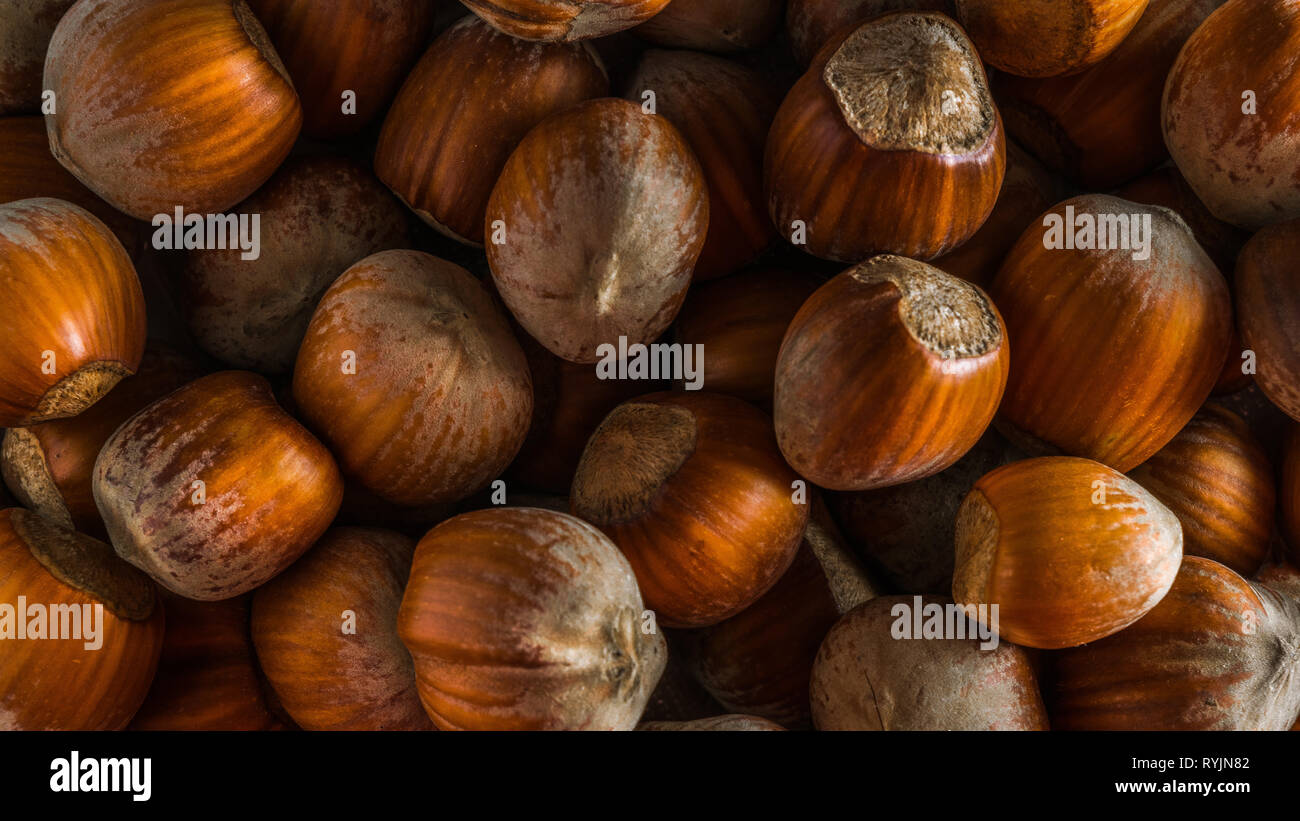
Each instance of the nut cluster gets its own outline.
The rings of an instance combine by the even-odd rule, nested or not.
[[[172,0],[36,0],[0,10],[0,729],[365,730],[783,730],[1289,729],[1300,726],[1300,31],[1300,0]]]

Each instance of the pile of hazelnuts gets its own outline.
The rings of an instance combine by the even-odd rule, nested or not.
[[[0,729],[1292,729],[1300,710],[1300,0],[75,0],[29,0],[0,7],[0,427]]]

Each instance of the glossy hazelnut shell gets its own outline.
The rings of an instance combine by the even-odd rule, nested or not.
[[[585,44],[528,43],[498,32],[471,14],[443,33],[425,53],[405,81],[385,119],[375,154],[375,173],[426,223],[455,240],[480,247],[484,241],[484,216],[491,191],[507,159],[529,130],[546,118],[589,98],[607,96],[610,85],[599,57]]]
[[[762,76],[728,59],[690,52],[653,49],[645,53],[627,87],[627,99],[642,104],[645,91],[653,91],[656,111],[679,129],[701,165],[709,196],[709,222],[707,236],[694,270],[695,280],[711,279],[730,273],[751,261],[775,241],[776,233],[767,214],[763,193],[762,170],[764,145],[778,102]]]
[[[1264,586],[1252,584],[1218,563],[1198,557],[1187,557],[1169,594],[1144,618],[1118,634],[1089,645],[1052,656],[1052,683],[1045,690],[1054,729],[1070,730],[1284,730],[1292,727],[1300,710],[1300,675],[1295,648],[1300,638],[1300,605]]]
[[[1004,324],[983,290],[922,263],[901,257],[879,256],[836,276],[805,302],[788,328],[777,363],[775,387],[775,426],[783,455],[800,474],[820,486],[835,490],[867,490],[918,480],[949,467],[976,443],[992,420],[1007,380],[1009,354]]]
[[[531,508],[499,508],[459,515],[435,528],[419,542],[398,618],[398,633],[415,660],[417,683],[424,708],[439,729],[632,729],[665,667],[666,652],[662,633],[643,630],[643,606],[632,570],[617,548],[594,527],[565,514]]]
[[[696,158],[679,131],[664,118],[644,113],[640,107],[624,100],[602,99],[582,103],[546,120],[528,133],[507,161],[487,206],[486,231],[499,219],[504,224],[505,242],[488,242],[486,250],[495,285],[509,309],[526,331],[556,355],[580,363],[597,362],[601,345],[617,345],[621,335],[631,344],[650,343],[667,329],[681,306],[708,229],[709,207],[705,178]]]
[[[324,292],[349,266],[374,253],[408,245],[407,214],[398,201],[364,167],[342,158],[312,157],[290,161],[238,209],[242,213],[259,214],[261,237],[258,259],[242,259],[242,249],[189,251],[181,276],[181,290],[188,326],[201,348],[230,366],[270,374],[290,372],[312,315]]]
[[[266,700],[249,630],[250,597],[246,595],[218,602],[197,602],[163,591],[167,621],[157,675],[141,708],[134,716],[128,729],[146,731],[258,731],[284,728]]]
[[[993,470],[978,481],[957,512],[953,599],[963,606],[998,605],[996,630],[1004,640],[1031,647],[1054,649],[1088,643],[1120,631],[1150,611],[1170,589],[1182,558],[1183,533],[1176,516],[1139,484],[1095,461],[1071,457],[1043,457],[1018,461]]]
[[[286,157],[301,128],[302,110],[292,84],[264,31],[243,0],[83,0],[61,19],[51,42],[45,68],[44,86],[56,93],[57,111],[46,119],[52,150],[61,163],[99,196],[126,213],[146,221],[179,206],[193,214],[220,213],[256,191]]]
[[[144,294],[134,268],[120,242],[102,222],[82,208],[61,200],[37,198],[0,205],[0,302],[7,320],[0,327],[0,347],[6,354],[0,369],[0,426],[15,427],[76,415],[94,403],[123,378],[137,370],[144,348],[146,329]]]
[[[669,627],[701,627],[717,623],[741,611],[770,589],[794,558],[809,515],[808,504],[794,501],[796,475],[780,457],[767,415],[747,404],[728,396],[693,391],[651,394],[622,404],[609,415],[589,440],[576,474],[570,500],[572,513],[602,529],[629,559],[648,607],[655,611],[658,622]]]
[[[391,531],[355,528],[335,528],[288,570],[258,589],[253,596],[251,631],[258,658],[284,709],[304,730],[410,730],[433,729],[416,693],[413,661],[396,633],[397,615],[415,547],[414,541]],[[344,631],[345,615],[352,613],[352,633]]]
[[[1123,472],[1132,469],[1158,451],[1183,427],[1210,394],[1224,365],[1231,332],[1231,304],[1226,282],[1182,220],[1167,209],[1141,205],[1105,195],[1087,195],[1060,202],[1049,211],[1063,221],[1069,207],[1078,215],[1151,215],[1150,259],[1134,260],[1135,250],[1086,250],[1044,247],[1047,228],[1042,219],[1029,227],[1011,251],[988,291],[1001,312],[1011,341],[1010,377],[999,413],[1002,432],[1030,452],[1070,454],[1095,459]]]
[[[1115,196],[1134,202],[1165,207],[1176,212],[1190,228],[1198,242],[1227,278],[1231,276],[1239,254],[1250,235],[1246,232],[1215,217],[1196,195],[1176,166],[1167,165],[1135,179],[1116,191]]]
[[[811,698],[813,720],[818,730],[952,731],[957,730],[1047,730],[1048,724],[1033,664],[1025,650],[1004,640],[994,649],[984,650],[972,624],[966,638],[898,638],[894,628],[902,612],[906,618],[917,604],[943,607],[952,601],[944,596],[885,596],[864,603],[841,618],[823,640],[812,671]]]
[[[768,135],[764,163],[764,187],[770,216],[779,234],[792,239],[796,220],[806,225],[805,250],[817,257],[844,262],[858,262],[875,253],[892,253],[924,260],[936,258],[966,242],[986,220],[994,207],[1005,171],[1005,140],[1003,127],[973,45],[951,19],[935,13],[902,13],[874,19],[840,34],[826,45],[783,100]],[[903,89],[926,89],[955,81],[942,73],[950,70],[969,85],[954,93],[986,116],[980,140],[969,134],[953,145],[936,124],[947,122],[937,114],[898,127],[882,116],[910,119],[903,113],[921,103],[887,104]],[[859,113],[864,127],[899,132],[867,139],[854,130],[824,75],[844,46],[864,37],[856,58],[847,59],[839,81],[849,97],[871,87],[877,91],[876,114],[869,107]],[[911,29],[920,43],[943,42],[943,51],[918,54],[919,45],[895,52],[886,69],[873,65],[860,70],[878,82],[866,85],[853,63],[881,50],[881,44],[898,40],[897,31]],[[953,69],[957,60],[968,61],[969,72]]]
[[[434,19],[434,4],[421,0],[247,0],[250,7],[264,27],[295,86],[303,109],[303,134],[317,139],[337,138],[357,133],[382,112],[426,42]],[[347,90],[355,93],[355,114],[343,112],[343,95]]]
[[[1184,553],[1216,560],[1244,576],[1252,576],[1270,555],[1276,495],[1272,465],[1267,454],[1239,415],[1212,403],[1207,405],[1163,448],[1128,475],[1148,490],[1178,517],[1182,526]]]
[[[85,640],[6,637],[4,654],[0,658],[0,730],[118,730],[125,727],[142,703],[152,681],[163,642],[164,614],[153,583],[118,559],[106,544],[59,527],[21,508],[0,510],[0,600],[16,609],[21,595],[30,605],[77,607],[83,614],[86,605],[102,605],[102,616],[93,617],[103,645],[94,650],[85,648]],[[62,618],[51,608],[50,617]]]
[[[26,507],[65,527],[98,537],[105,537],[106,533],[93,497],[92,484],[95,461],[104,444],[122,423],[146,406],[201,375],[199,367],[188,358],[171,351],[146,350],[136,374],[122,380],[98,402],[75,417],[39,423],[29,427],[6,430],[0,450],[0,473]]]
[[[343,491],[342,478],[330,452],[277,404],[265,379],[247,372],[227,371],[206,376],[152,404],[128,420],[106,442],[95,464],[93,494],[117,553],[173,592],[202,602],[230,598],[256,588],[289,566],[322,535],[338,511]],[[204,482],[204,501],[196,502],[195,481]]]
[[[1151,0],[1140,20],[1115,51],[1082,72],[1047,78],[1029,78],[1001,73],[993,85],[1007,131],[1049,167],[1089,191],[1107,191],[1155,167],[1168,156],[1160,121],[1160,103],[1168,73],[1186,39],[1223,0]]]
[[[1266,396],[1292,419],[1300,420],[1300,293],[1297,289],[1300,283],[1300,218],[1263,229],[1249,240],[1239,256],[1234,280],[1237,300],[1237,322],[1246,348],[1255,352],[1257,372],[1255,380]]]
[[[1300,7],[1289,0],[1229,0],[1208,17],[1186,42],[1167,78],[1161,112],[1165,141],[1175,162],[1201,200],[1217,218],[1250,230],[1300,216],[1300,181],[1295,172],[1294,151],[1300,132],[1296,112],[1300,107],[1300,75],[1293,71],[1294,55],[1300,48]],[[1246,113],[1246,91],[1254,92],[1255,113]]]
[[[507,322],[488,292],[464,269],[422,252],[398,250],[373,255],[352,266],[331,286],[317,308],[300,350],[293,380],[293,394],[303,419],[333,449],[345,474],[387,500],[410,507],[457,500],[479,490],[506,468],[525,439],[532,410],[532,387],[525,358]],[[348,351],[355,353],[356,373],[345,373],[344,358]]]
[[[603,37],[632,27],[654,16],[668,4],[669,0],[574,0],[558,4],[549,0],[463,0],[465,6],[502,32],[522,40],[565,41]]]
[[[985,61],[1007,73],[1028,77],[1049,77],[1079,72],[1097,63],[1113,52],[1130,34],[1148,6],[1147,0],[1017,0],[1009,3],[1002,0],[955,0],[957,17],[970,33]]]

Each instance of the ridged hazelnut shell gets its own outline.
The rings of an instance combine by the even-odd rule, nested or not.
[[[1003,71],[1024,77],[1048,77],[1079,72],[1101,61],[1125,41],[1147,9],[1147,0],[964,0],[955,0],[957,17],[970,33],[985,61]]]
[[[812,673],[811,698],[813,720],[818,730],[932,731],[977,730],[1047,730],[1048,724],[1032,660],[1022,648],[1003,640],[991,651],[982,648],[973,623],[967,622],[967,638],[898,638],[894,627],[899,618],[913,618],[911,608],[950,605],[952,600],[942,596],[886,596],[868,601],[841,617],[822,642]]]
[[[1134,249],[1090,250],[1045,247],[1047,214],[1024,231],[988,290],[1003,316],[1011,343],[1010,377],[999,413],[1003,432],[1027,450],[1088,457],[1122,471],[1131,470],[1159,450],[1185,425],[1209,396],[1225,361],[1232,327],[1230,299],[1226,282],[1180,217],[1167,209],[1137,204],[1104,195],[1086,195],[1061,202],[1048,211],[1064,221],[1067,207],[1096,218],[1112,215],[1151,215],[1150,259],[1136,261]]]
[[[117,558],[106,544],[58,526],[20,507],[0,511],[0,602],[17,609],[21,595],[29,606],[42,605],[55,624],[46,623],[46,636],[52,628],[71,629],[74,617],[56,607],[75,607],[84,615],[86,605],[102,607],[102,617],[92,616],[102,644],[98,649],[87,649],[84,623],[82,639],[18,638],[15,625],[9,623],[0,662],[0,730],[118,730],[124,728],[143,702],[157,667],[164,631],[163,608],[149,579]]]
[[[1276,495],[1272,463],[1242,417],[1218,405],[1208,403],[1167,445],[1128,475],[1166,505],[1181,520],[1184,553],[1216,560],[1244,576],[1252,576],[1270,555]]]
[[[796,220],[806,228],[803,250],[826,259],[856,263],[875,253],[893,253],[925,260],[936,258],[967,241],[989,216],[997,199],[1005,169],[1005,134],[977,53],[963,31],[949,18],[935,13],[898,13],[870,20],[829,42],[782,102],[768,136],[763,168],[769,213],[779,233],[797,241]]]
[[[1284,220],[1300,218],[1300,179],[1295,166],[1295,146],[1300,137],[1300,74],[1294,70],[1296,53],[1300,50],[1300,6],[1290,0],[1230,0],[1209,16],[1186,42],[1167,78],[1161,112],[1164,139],[1176,164],[1206,206],[1221,220],[1252,230]],[[1254,92],[1255,113],[1247,113],[1246,91]]]
[[[283,161],[301,130],[302,111],[292,83],[260,24],[243,0],[81,0],[62,18],[53,36],[46,62],[44,84],[57,95],[57,112],[46,118],[52,152],[61,163],[99,196],[126,213],[145,221],[181,205],[187,213],[220,213],[251,195]]]
[[[305,730],[423,730],[433,726],[421,705],[415,686],[415,674],[411,656],[396,634],[397,618],[416,542],[392,531],[356,528],[334,528],[297,563],[253,593],[251,630],[259,661],[286,712]],[[350,615],[350,632],[344,629]]]
[[[7,318],[0,328],[0,349],[6,353],[0,368],[0,426],[16,427],[73,416],[91,406],[124,377],[136,371],[143,353],[146,333],[145,302],[139,279],[122,245],[104,223],[80,207],[61,200],[37,198],[0,205],[0,303]]]
[[[551,115],[587,99],[608,95],[609,82],[597,53],[585,44],[528,43],[498,32],[471,14],[452,26],[430,46],[405,81],[385,119],[374,160],[375,173],[425,222],[452,239],[477,247],[484,243],[484,216],[491,191],[508,157],[530,129]]]
[[[398,250],[373,255],[351,267],[331,286],[317,308],[300,351],[293,379],[293,394],[303,419],[332,447],[345,474],[387,500],[411,507],[458,500],[482,488],[506,468],[525,440],[532,409],[532,386],[525,357],[502,313],[485,288],[464,269],[422,252]],[[346,373],[348,353],[355,354],[355,373]]]
[[[571,512],[603,530],[630,561],[647,604],[668,627],[699,627],[715,624],[743,610],[771,588],[793,560],[809,517],[808,501],[794,501],[796,476],[780,457],[767,415],[734,397],[700,392],[656,393],[627,402],[613,410],[589,440],[576,473],[570,498]]]
[[[342,477],[329,451],[277,404],[266,380],[248,372],[229,371],[205,376],[145,408],[122,425],[105,444],[96,462],[93,494],[117,553],[173,592],[202,602],[230,598],[258,587],[293,563],[323,534],[338,511],[343,491]],[[201,498],[193,483],[204,482]]]
[[[766,212],[762,184],[762,167],[765,142],[778,102],[762,77],[745,67],[723,58],[689,52],[652,49],[645,53],[627,87],[627,99],[641,104],[644,92],[653,91],[656,111],[679,129],[702,166],[709,196],[709,222],[707,236],[694,270],[695,280],[715,278],[733,272],[752,260],[776,240],[776,234]]]
[[[167,620],[158,672],[143,704],[128,729],[144,731],[253,731],[284,729],[267,700],[254,653],[249,627],[250,596],[245,595],[217,602],[197,602],[162,591]]]
[[[782,453],[796,471],[818,485],[833,490],[868,490],[922,479],[952,465],[977,442],[993,418],[1007,380],[1009,354],[1005,327],[994,305],[980,288],[913,259],[881,255],[836,276],[805,302],[788,328],[777,363],[775,389],[775,426]]]
[[[633,729],[665,667],[666,649],[662,632],[646,628],[643,605],[631,567],[611,542],[594,527],[566,514],[532,508],[500,508],[462,514],[434,528],[419,542],[398,618],[398,634],[414,658],[419,692],[426,710],[439,729]]]
[[[668,327],[681,306],[708,229],[709,205],[705,177],[690,147],[675,126],[625,100],[603,99],[586,102],[553,116],[529,132],[508,159],[488,203],[486,231],[500,219],[506,236],[500,244],[489,240],[486,248],[494,282],[506,305],[527,332],[558,356],[576,362],[596,362],[601,344],[617,345],[621,335],[631,344],[650,343]]]
[[[1114,52],[1081,73],[1047,78],[1025,78],[1003,73],[994,82],[994,91],[1008,132],[1054,171],[1060,172],[1088,191],[1107,191],[1160,164],[1168,156],[1160,121],[1160,102],[1167,76],[1185,40],[1223,0],[1152,0],[1135,27]]]
[[[303,133],[309,137],[325,139],[354,135],[379,116],[426,43],[435,15],[434,4],[420,0],[247,0],[250,7],[264,27],[297,91],[303,110]],[[343,112],[343,93],[349,91],[355,93],[355,113]]]
[[[961,606],[997,605],[995,629],[1004,640],[1031,647],[1054,649],[1088,643],[1120,631],[1150,611],[1170,589],[1182,558],[1183,534],[1177,517],[1147,490],[1125,476],[1097,462],[1073,457],[1043,457],[1012,462],[982,477],[963,501],[956,520],[956,562],[952,597]]]
[[[1045,690],[1054,729],[1066,730],[1285,730],[1291,728],[1300,712],[1300,603],[1244,579],[1218,563],[1198,557],[1186,557],[1170,591],[1150,613],[1123,632],[1089,645],[1052,656],[1052,683]]]

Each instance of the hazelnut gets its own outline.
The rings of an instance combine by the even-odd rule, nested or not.
[[[1296,266],[1300,259],[1300,218],[1262,229],[1247,242],[1238,259],[1235,278],[1237,302],[1237,322],[1246,348],[1254,352],[1257,370],[1256,381],[1263,392],[1275,405],[1294,419],[1300,420],[1300,312],[1300,294],[1296,289],[1300,279]]]
[[[780,26],[784,3],[780,0],[673,0],[661,11],[633,30],[638,36],[662,46],[725,53],[742,51],[755,48],[768,41]]]
[[[502,32],[523,40],[578,40],[602,37],[630,28],[652,17],[668,5],[669,0],[569,0],[560,4],[549,0],[462,0],[465,6]]]
[[[398,634],[414,658],[419,693],[426,711],[439,729],[632,729],[665,666],[664,638],[646,618],[632,568],[613,543],[592,526],[565,514],[531,508],[499,508],[462,514],[434,528],[419,543],[398,616]]]
[[[767,415],[733,397],[699,392],[653,394],[619,405],[601,424],[588,442],[575,476],[571,496],[572,513],[602,529],[628,558],[649,608],[656,610],[658,622],[671,627],[697,627],[715,624],[741,611],[768,590],[791,564],[809,516],[807,501],[797,502],[796,476],[781,458]]]
[[[1048,77],[1079,72],[1097,63],[1113,52],[1130,34],[1148,6],[1148,0],[1003,0],[955,0],[957,17],[970,33],[985,61],[1004,72],[1027,77]]]
[[[778,231],[818,257],[855,263],[879,251],[930,260],[959,246],[974,234],[993,210],[1005,171],[1005,138],[979,56],[961,28],[943,14],[897,13],[867,21],[827,44],[783,101],[768,136],[764,166],[769,211]]]
[[[835,33],[850,24],[889,12],[900,11],[940,11],[950,15],[954,12],[952,0],[788,0],[786,16],[786,26],[796,59],[800,65],[807,66],[822,47]]]
[[[340,507],[342,479],[330,453],[276,403],[267,381],[248,372],[227,371],[206,376],[153,403],[128,420],[106,442],[95,463],[93,494],[117,553],[173,592],[195,600],[210,601],[234,597],[260,586],[300,557],[325,531]]]
[[[1044,457],[1017,461],[992,471],[977,482],[957,512],[953,600],[966,607],[989,605],[981,619],[1007,640],[1030,647],[1053,649],[1085,644],[1123,630],[1157,605],[1172,584],[1183,555],[1183,535],[1178,518],[1151,493],[1123,475],[1097,462],[1073,457]]]

